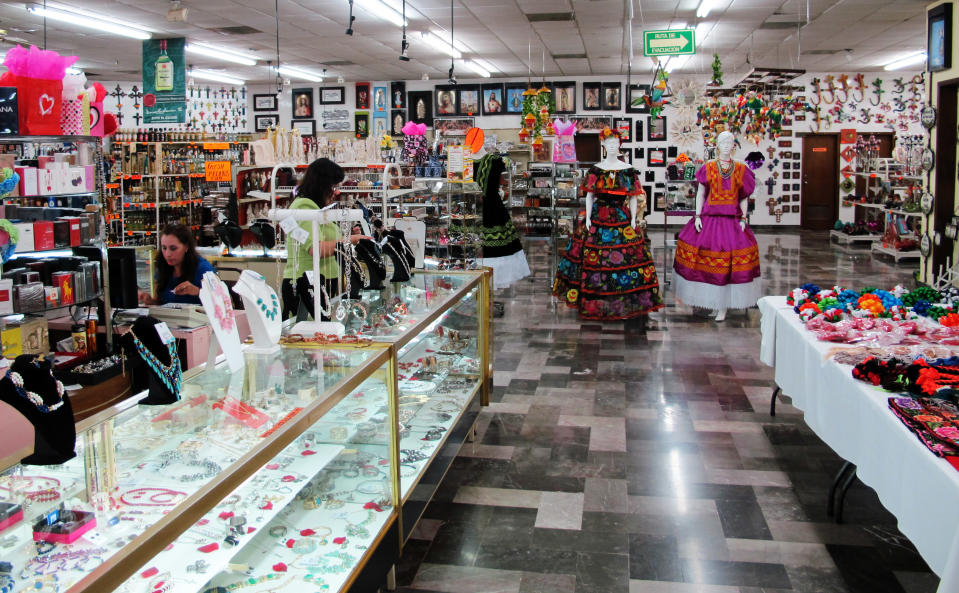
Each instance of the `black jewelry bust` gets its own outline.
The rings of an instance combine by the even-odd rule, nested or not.
[[[20,355],[14,361],[7,376],[0,380],[0,399],[15,408],[28,419],[34,427],[35,438],[34,453],[22,460],[22,464],[37,465],[57,465],[75,457],[76,434],[72,407],[66,392],[61,396],[58,389],[57,381],[51,373],[51,361],[47,359],[42,360],[34,355]],[[22,388],[18,390],[9,373],[17,373],[23,380]],[[42,404],[32,401],[26,395],[28,391],[42,397]]]
[[[412,253],[412,250],[406,241],[404,232],[397,229],[393,229],[386,231],[387,243],[382,251],[393,261],[393,275],[390,282],[404,282],[410,280],[412,270],[415,265],[415,258]]]
[[[368,239],[364,239],[357,242],[355,249],[356,255],[359,260],[367,265],[367,269],[369,274],[369,283],[365,288],[373,290],[382,290],[384,287],[383,283],[386,276],[386,267],[382,252],[379,247],[375,242]]]
[[[161,340],[155,326],[161,321],[149,316],[143,316],[132,322],[131,331],[120,337],[120,344],[123,349],[131,376],[132,392],[137,393],[145,389],[149,391],[148,396],[140,401],[140,405],[165,405],[179,401],[179,393],[169,389],[160,376],[150,366],[144,357],[138,350],[131,334],[135,334],[144,347],[164,365],[169,365],[171,361],[169,349]]]

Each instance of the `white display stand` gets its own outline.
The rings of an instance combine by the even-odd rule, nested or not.
[[[263,276],[251,270],[243,270],[232,291],[241,296],[244,302],[244,307],[247,312],[247,317],[255,344],[248,351],[256,353],[266,353],[279,350],[278,342],[281,336],[282,316],[282,309],[278,295],[266,282]],[[275,299],[277,306],[277,314],[271,319],[267,317],[257,301],[261,300],[268,303]]]
[[[395,220],[393,227],[398,230],[403,231],[406,240],[412,249],[415,257],[415,263],[414,268],[421,269],[424,267],[425,250],[426,226],[425,222],[412,218],[404,218]]]
[[[241,345],[234,312],[227,287],[214,272],[206,272],[203,277],[202,286],[199,293],[199,298],[210,321],[210,325],[213,331],[210,342],[207,364],[211,367],[215,364],[218,346],[221,347],[231,371],[236,372],[242,369],[245,361],[242,352]],[[229,330],[221,326],[220,319],[217,313],[217,305],[223,308],[223,314],[233,321]]]
[[[271,208],[268,213],[268,219],[278,222],[290,220],[297,222],[307,221],[311,222],[311,227],[313,262],[313,279],[320,278],[319,259],[319,224],[347,222],[352,223],[364,221],[363,210],[357,209],[322,210],[281,209]],[[321,313],[322,301],[319,289],[314,289],[314,304],[313,321],[305,321],[295,324],[291,329],[291,333],[307,336],[312,336],[317,333],[324,334],[344,335],[346,326],[337,322],[323,322]],[[288,235],[287,240],[294,240]],[[328,303],[332,309],[332,302]]]

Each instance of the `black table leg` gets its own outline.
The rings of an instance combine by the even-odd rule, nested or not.
[[[826,512],[828,516],[832,517],[834,515],[836,491],[847,471],[854,467],[851,462],[846,461],[836,475],[828,492]]]
[[[776,405],[778,396],[781,392],[781,388],[777,385],[772,393],[770,404],[770,416],[775,417],[776,413]]]
[[[854,466],[839,492],[836,512],[835,523],[843,523],[843,517],[844,501],[846,494],[857,476],[855,467]]]

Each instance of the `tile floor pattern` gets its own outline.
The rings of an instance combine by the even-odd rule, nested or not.
[[[836,525],[824,514],[825,492],[842,461],[804,425],[798,410],[780,402],[775,419],[768,414],[773,373],[759,362],[759,311],[732,312],[722,325],[672,304],[644,324],[583,322],[570,310],[550,304],[547,256],[538,254],[530,258],[541,278],[514,286],[496,298],[506,302],[506,317],[496,320],[493,404],[480,415],[476,443],[465,445],[407,547],[398,569],[399,591],[413,593],[638,593],[933,592],[938,582],[870,489],[857,483],[847,497],[846,524]],[[890,286],[911,281],[911,267],[875,261],[867,251],[829,246],[827,234],[784,230],[759,235],[766,294],[782,294],[800,283]],[[653,242],[662,246],[662,231],[651,232]]]

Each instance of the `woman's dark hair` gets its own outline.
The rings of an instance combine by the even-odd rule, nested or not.
[[[196,242],[193,234],[188,226],[181,224],[169,224],[163,230],[160,237],[171,235],[177,238],[185,247],[184,257],[181,266],[182,273],[180,278],[185,281],[192,281],[197,269],[199,258],[196,247]],[[157,281],[156,288],[157,298],[165,290],[174,273],[174,268],[167,263],[163,255],[161,247],[157,252],[155,263]]]
[[[327,205],[332,195],[334,186],[344,180],[345,174],[341,166],[326,158],[321,158],[312,162],[308,167],[297,189],[296,196],[310,199],[321,208]]]

